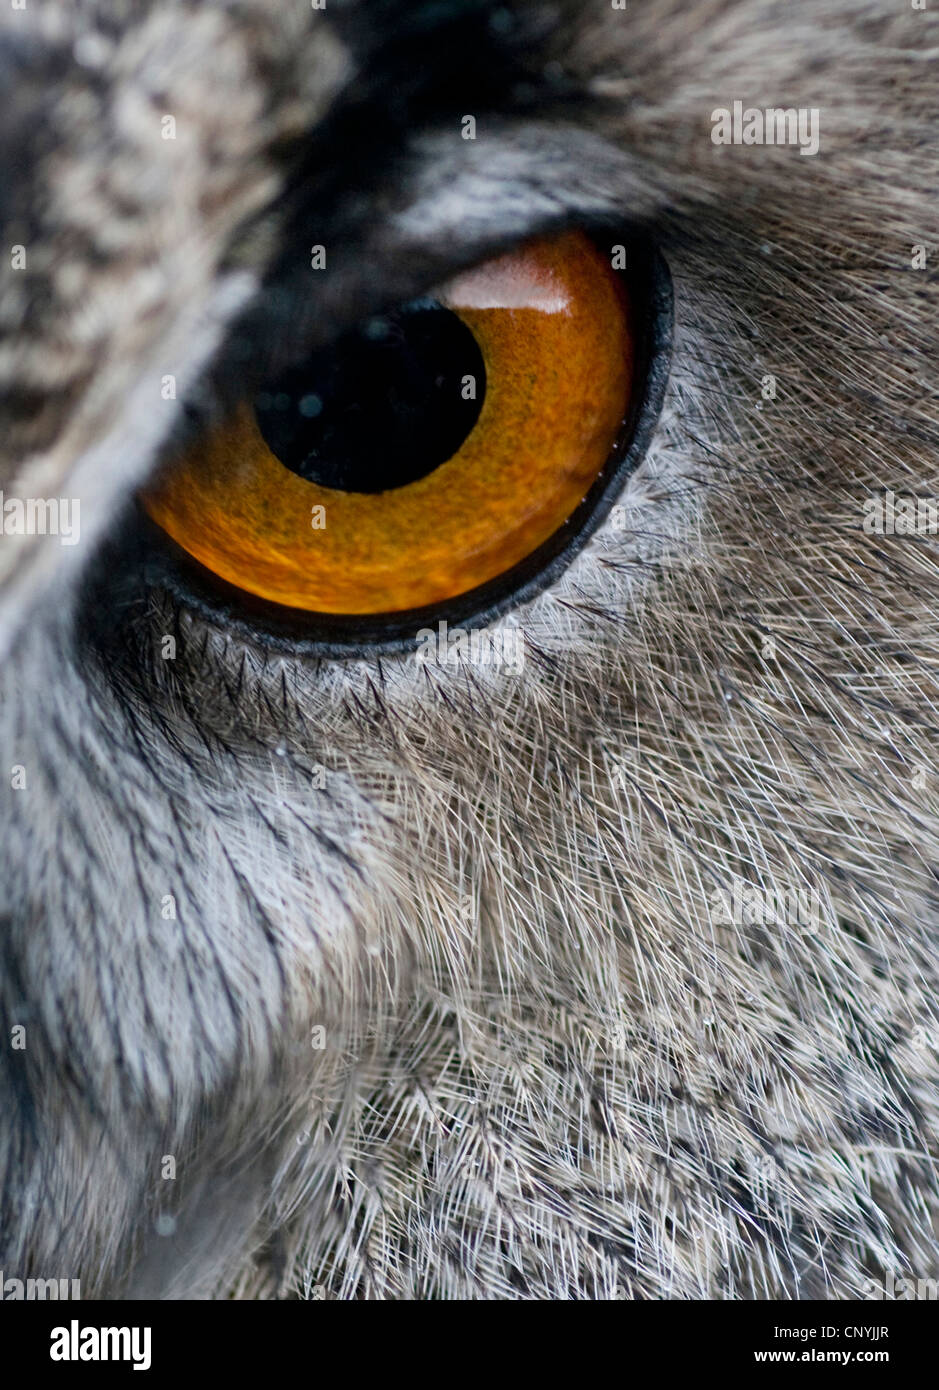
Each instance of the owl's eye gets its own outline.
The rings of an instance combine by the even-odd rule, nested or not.
[[[372,632],[401,625],[407,614],[490,592],[494,582],[520,568],[566,526],[605,473],[630,421],[641,363],[639,311],[627,281],[583,232],[531,242],[455,278],[436,292],[369,321],[353,333],[269,380],[163,470],[141,499],[148,514],[184,552],[226,585],[307,623],[366,620]]]

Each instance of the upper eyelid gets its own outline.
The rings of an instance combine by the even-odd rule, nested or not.
[[[521,241],[576,226],[647,230],[659,208],[658,196],[645,186],[630,155],[595,133],[571,125],[515,120],[493,127],[477,142],[462,142],[458,129],[438,128],[419,137],[389,170],[387,187],[348,190],[336,223],[325,225],[300,188],[288,209],[279,212],[278,249],[255,301],[227,339],[243,335],[274,370],[313,347],[322,347],[361,320],[435,288],[455,273],[515,247]],[[310,269],[311,245],[325,246],[326,270]],[[390,203],[396,210],[376,219],[375,208]]]
[[[212,359],[185,396],[154,460],[151,473],[222,420],[244,397],[271,375],[304,356],[314,346],[324,346],[322,336],[308,321],[316,314],[316,297],[312,295],[307,315],[299,304],[309,291],[309,278],[281,266],[271,276],[229,327]],[[374,285],[366,313],[349,315],[334,326],[332,341],[370,316],[395,307],[403,300],[431,290],[457,272],[510,249],[540,231],[562,231],[571,226],[609,225],[612,241],[628,240],[638,229],[623,218],[616,219],[609,205],[592,205],[592,218],[578,212],[577,183],[568,184],[567,209],[537,197],[526,204],[527,214],[518,211],[511,231],[496,218],[496,208],[489,207],[489,217],[455,250],[444,234],[460,208],[451,206],[447,215],[425,223],[421,199],[391,222],[399,228],[410,220],[427,227],[427,234],[436,238],[432,256],[418,257],[406,286],[384,293]],[[530,151],[513,144],[513,159],[496,182],[510,175],[522,177]],[[561,174],[568,164],[557,159],[554,172]]]

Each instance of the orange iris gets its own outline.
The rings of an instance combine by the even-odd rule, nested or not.
[[[555,533],[576,508],[608,460],[627,411],[635,370],[630,308],[620,279],[585,234],[574,232],[528,244],[459,276],[438,291],[435,298],[470,328],[486,369],[485,394],[477,421],[454,454],[420,479],[382,492],[345,491],[306,480],[280,462],[263,439],[252,405],[245,399],[228,420],[164,471],[142,498],[148,513],[184,550],[217,576],[262,599],[313,612],[349,615],[399,612],[453,598],[505,573]]]

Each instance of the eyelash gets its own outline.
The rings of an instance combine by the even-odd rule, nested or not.
[[[656,424],[668,377],[672,340],[672,288],[667,266],[648,238],[634,235],[624,242],[632,295],[638,296],[637,386],[626,421],[610,458],[575,511],[546,542],[504,574],[452,600],[402,612],[396,620],[316,614],[315,633],[311,635],[310,615],[271,604],[208,574],[143,514],[135,520],[135,544],[144,548],[147,584],[166,590],[174,600],[204,622],[260,646],[300,657],[354,659],[413,650],[418,630],[442,620],[452,627],[483,627],[550,586],[602,524],[627,478],[643,457]],[[236,329],[214,368],[185,403],[165,453],[186,448],[224,417],[236,398],[245,394],[245,382],[264,375],[257,366],[246,362],[240,375],[235,366],[243,352]]]

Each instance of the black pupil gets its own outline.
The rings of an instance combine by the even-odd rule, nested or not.
[[[308,481],[344,491],[374,493],[400,487],[427,475],[455,453],[477,422],[485,392],[485,369],[478,345],[468,326],[436,300],[424,298],[371,321],[330,348],[317,352],[265,384],[254,399],[257,422],[266,444],[285,466]]]

